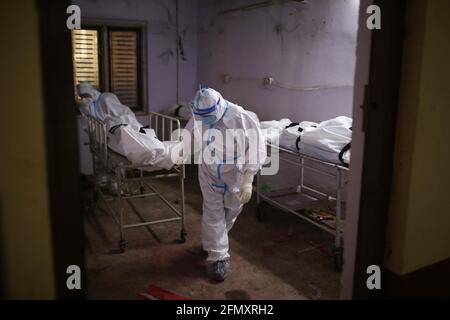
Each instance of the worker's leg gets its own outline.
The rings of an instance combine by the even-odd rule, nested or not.
[[[243,177],[241,173],[237,170],[235,166],[230,166],[222,175],[224,180],[227,185],[227,191],[224,196],[225,217],[227,226],[227,231],[230,231],[234,224],[238,216],[241,212],[243,207],[240,200],[240,189],[242,182]]]
[[[227,192],[224,197],[225,215],[227,230],[228,231],[230,231],[234,224],[238,216],[241,212],[243,208],[243,206],[240,201],[239,194],[236,189],[234,192],[232,191]]]
[[[216,183],[199,167],[199,182],[201,187],[203,198],[202,234],[202,241],[203,249],[208,252],[208,256],[207,261],[212,262],[228,259],[228,246],[227,225],[225,217],[224,200],[224,189],[212,186]]]

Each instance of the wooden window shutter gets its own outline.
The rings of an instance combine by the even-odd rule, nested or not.
[[[138,61],[139,57],[138,53],[139,37],[138,31],[134,30],[110,30],[109,34],[110,52],[110,78],[111,92],[117,95],[121,103],[131,108],[140,108],[139,85],[139,78]]]

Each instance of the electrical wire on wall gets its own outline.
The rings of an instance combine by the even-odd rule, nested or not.
[[[331,89],[344,88],[353,88],[353,84],[335,85],[329,85],[311,86],[307,87],[303,86],[297,86],[285,83],[278,81],[271,77],[258,78],[256,77],[249,77],[233,76],[226,74],[222,75],[222,80],[224,83],[228,83],[232,81],[256,81],[262,84],[267,88],[272,87],[276,87],[288,90],[299,91],[315,91]]]

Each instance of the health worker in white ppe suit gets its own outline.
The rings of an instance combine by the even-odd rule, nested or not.
[[[246,111],[241,107],[224,99],[219,92],[209,88],[199,89],[195,97],[193,113],[194,115],[188,123],[186,129],[193,133],[196,143],[201,143],[203,158],[198,168],[199,182],[203,197],[202,236],[203,250],[208,253],[207,261],[208,268],[207,273],[214,281],[224,281],[229,271],[230,262],[228,233],[242,210],[245,203],[250,201],[252,193],[252,184],[254,176],[261,168],[266,157],[266,149],[263,136],[256,115]],[[235,141],[228,146],[225,144],[227,132],[234,132],[227,129],[240,129],[242,139],[241,148],[236,148]],[[216,138],[219,132],[224,139]],[[198,137],[202,137],[199,142]]]
[[[108,131],[108,146],[114,151],[126,157],[133,165],[155,165],[168,170],[174,165],[168,158],[168,148],[162,142],[157,139],[155,132],[151,129],[144,129],[141,123],[139,123],[131,109],[121,103],[116,95],[112,93],[101,93],[94,88],[89,82],[81,82],[77,87],[77,92],[81,99],[79,107],[82,114],[93,117],[105,123]]]
[[[134,114],[129,107],[126,106],[121,103],[116,95],[112,93],[101,93],[94,88],[89,82],[82,82],[77,85],[77,92],[81,99],[79,107],[81,113],[91,116],[106,123],[108,130],[118,125],[128,125],[134,130],[143,132],[142,127],[143,127],[137,120]]]

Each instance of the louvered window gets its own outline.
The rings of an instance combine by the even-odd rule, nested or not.
[[[110,44],[111,70],[111,90],[118,96],[122,103],[132,108],[136,108],[139,104],[138,79],[138,68],[137,64],[138,58],[138,33],[135,31],[119,31],[111,30],[109,34]]]
[[[142,68],[143,62],[142,58],[146,55],[142,51],[142,28],[123,27],[104,25],[97,25],[90,28],[89,27],[79,30],[72,30],[72,37],[74,72],[74,81],[75,85],[83,81],[89,81],[98,89],[103,92],[111,92],[117,95],[122,104],[126,105],[136,111],[144,111],[143,77]]]
[[[100,75],[99,52],[99,35],[97,30],[72,30],[72,37],[73,58],[74,72],[74,83],[77,84],[84,81],[89,81],[95,88],[100,89]]]

